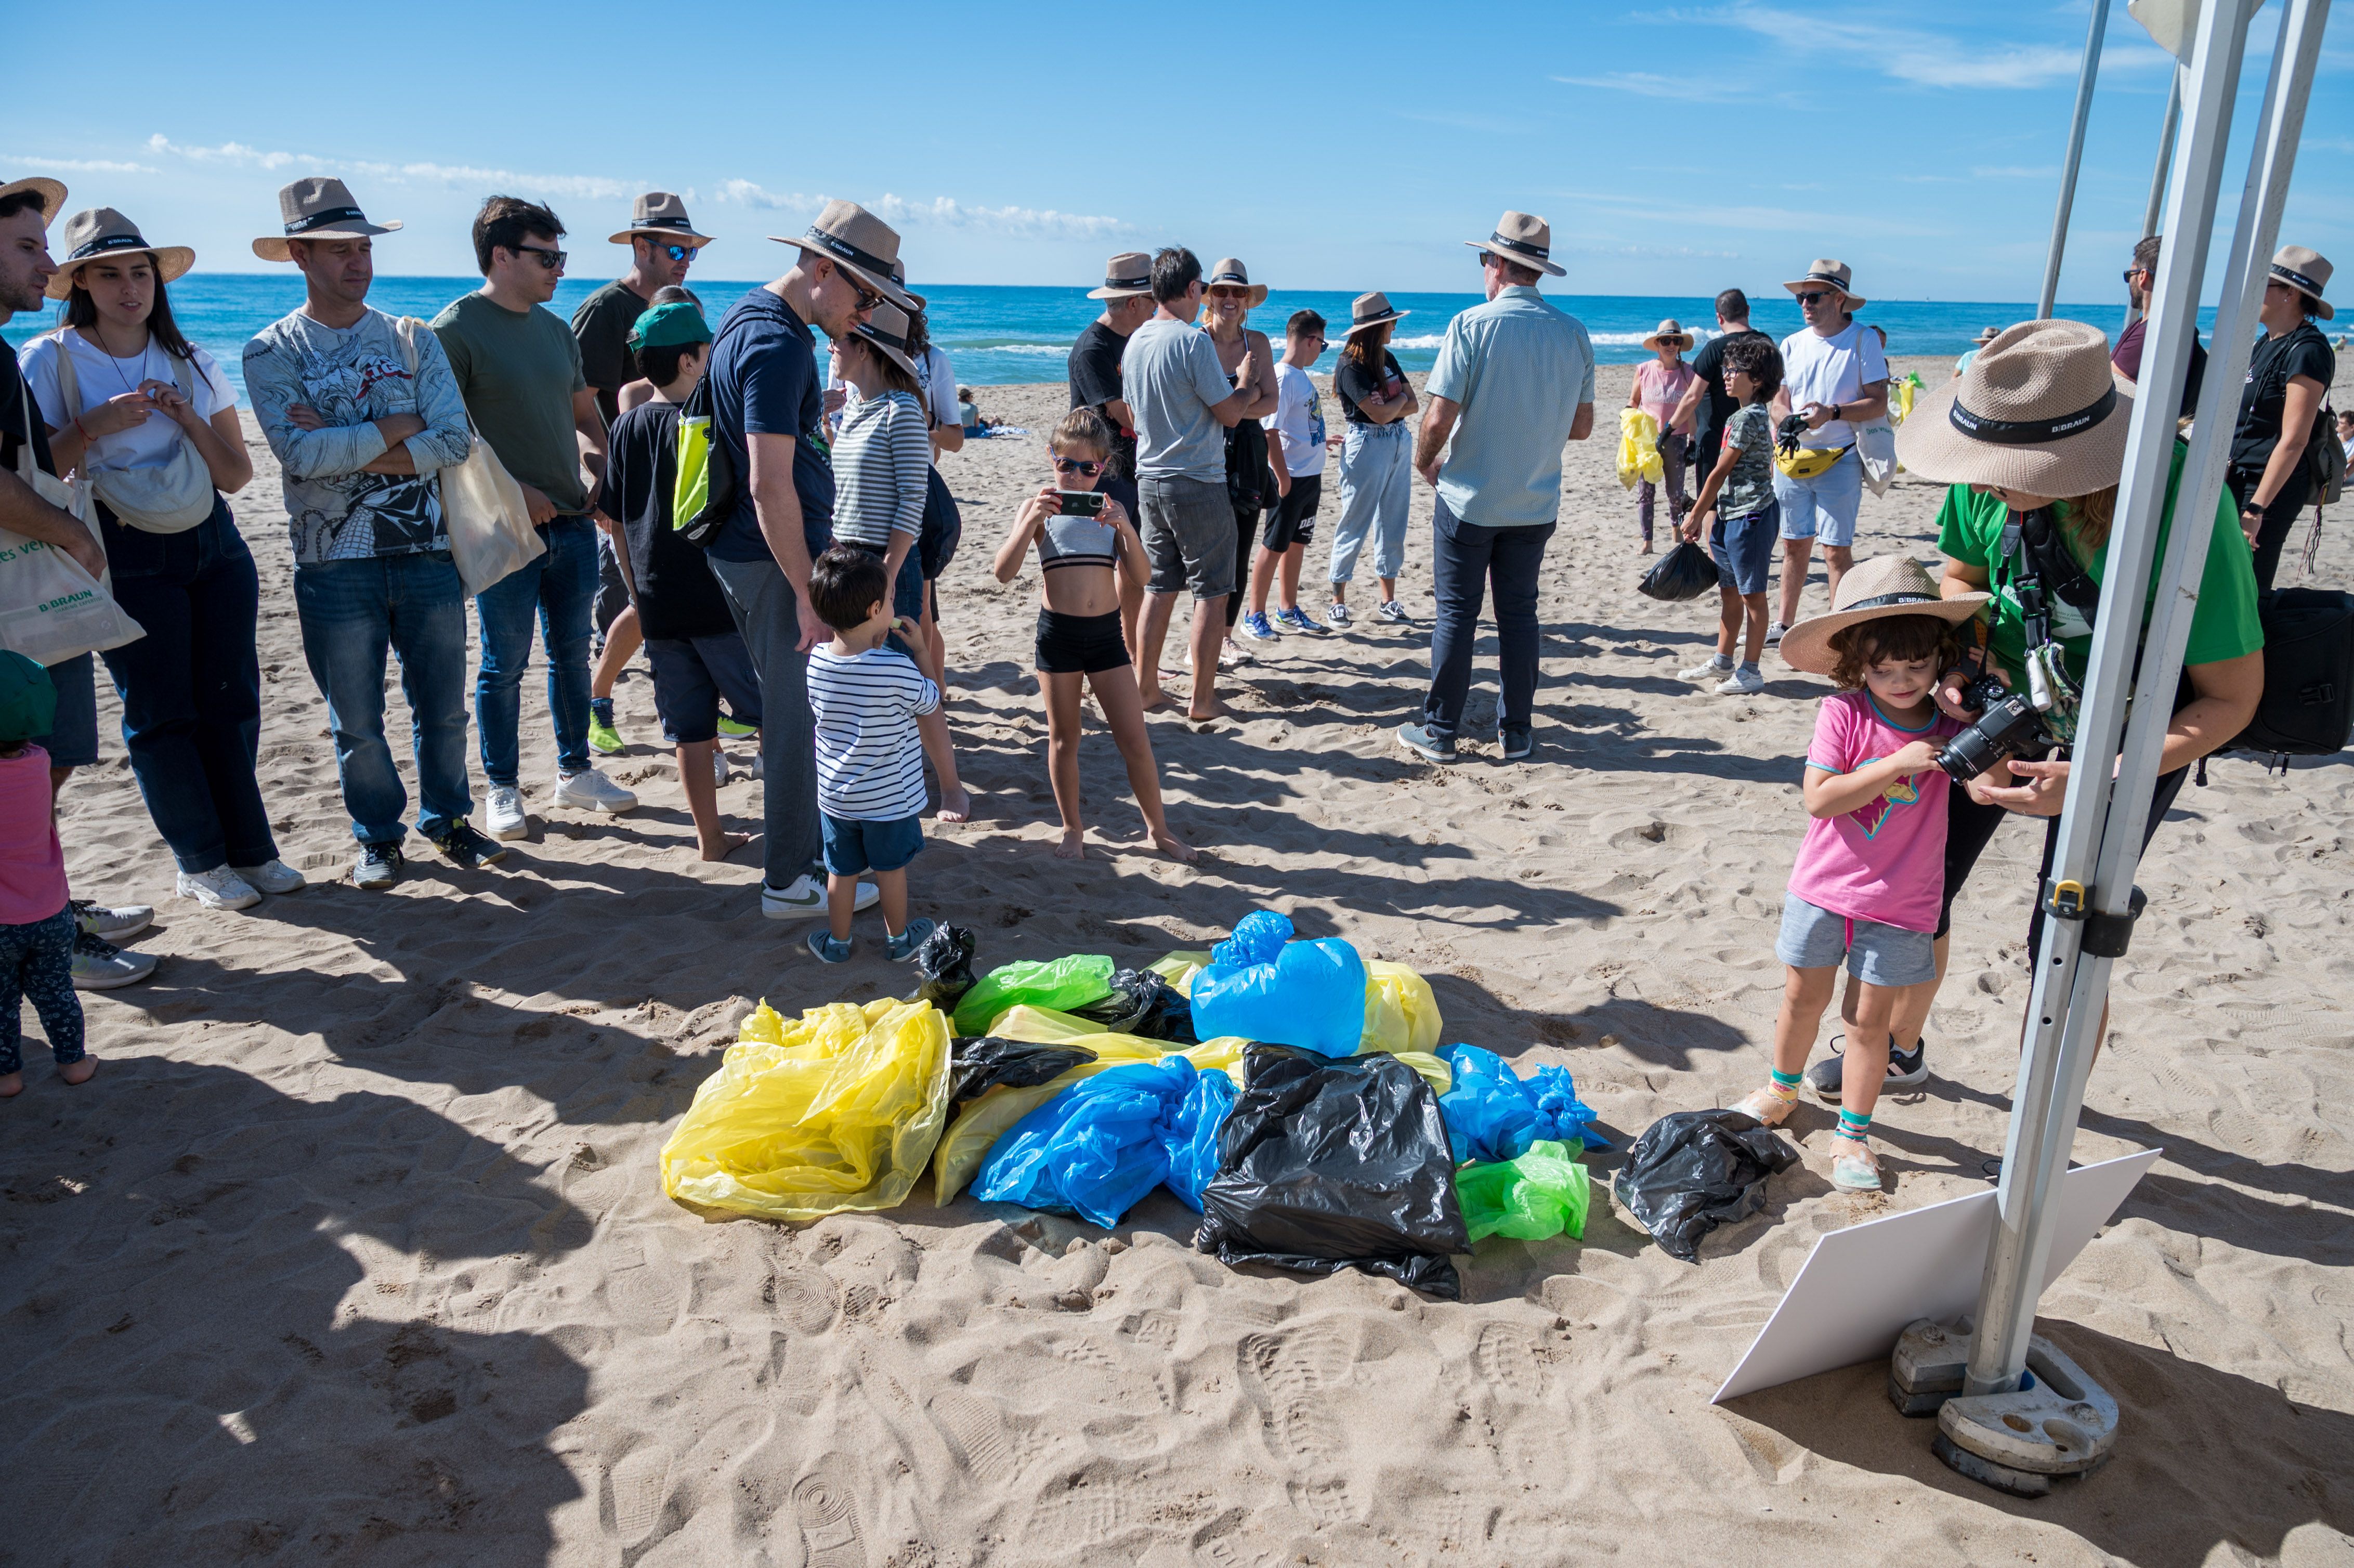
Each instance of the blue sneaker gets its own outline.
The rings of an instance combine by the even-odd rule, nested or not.
[[[826,928],[822,927],[809,933],[807,945],[811,952],[823,963],[839,964],[848,961],[852,955],[853,944],[849,939],[834,939]]]
[[[1268,642],[1279,641],[1279,634],[1274,630],[1267,614],[1262,611],[1249,611],[1240,619],[1239,629],[1243,634],[1255,641]]]
[[[931,919],[919,917],[911,920],[906,929],[897,935],[886,937],[886,956],[893,961],[903,961],[913,957],[916,951],[935,931],[936,924]]]
[[[1294,606],[1278,612],[1275,619],[1278,624],[1295,630],[1310,633],[1323,633],[1327,629],[1307,616],[1303,609]]]
[[[1454,763],[1458,757],[1452,736],[1438,736],[1425,726],[1409,724],[1401,726],[1396,733],[1402,745],[1426,760],[1434,763]]]

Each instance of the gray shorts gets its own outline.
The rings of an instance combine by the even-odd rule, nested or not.
[[[1791,894],[1787,895],[1775,953],[1779,960],[1794,969],[1836,968],[1844,954],[1850,973],[1865,984],[1898,989],[1935,979],[1934,936],[1832,913]]]
[[[1198,600],[1221,598],[1233,592],[1237,535],[1235,514],[1225,484],[1182,477],[1147,477],[1138,482],[1140,514],[1140,536],[1150,564],[1148,592],[1171,595],[1188,588]]]

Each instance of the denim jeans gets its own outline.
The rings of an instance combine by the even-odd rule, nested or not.
[[[1543,555],[1556,525],[1490,527],[1461,523],[1441,499],[1435,503],[1433,577],[1437,613],[1432,639],[1432,679],[1424,711],[1426,726],[1437,737],[1451,739],[1458,734],[1469,689],[1480,609],[1491,581],[1494,594],[1502,700],[1500,729],[1507,736],[1528,735],[1532,726],[1533,694],[1538,683],[1540,638],[1536,605]]]
[[[764,779],[764,881],[780,890],[810,873],[822,848],[814,751],[814,717],[808,700],[808,653],[798,649],[799,629],[795,600],[788,579],[773,558],[737,563],[714,556],[707,557],[759,677],[761,706],[760,744]]]
[[[1369,535],[1373,537],[1375,577],[1395,579],[1402,567],[1410,498],[1413,440],[1406,419],[1384,425],[1351,422],[1346,426],[1340,468],[1340,517],[1332,535],[1328,580],[1334,583],[1352,582],[1357,557]]]
[[[257,651],[258,574],[226,501],[217,496],[212,514],[194,528],[169,535],[104,525],[115,599],[147,631],[144,637],[102,654],[122,704],[122,732],[131,766],[152,819],[183,872],[202,873],[226,864],[254,867],[278,855],[255,777],[260,710]]]
[[[421,808],[417,830],[432,841],[472,810],[464,757],[466,633],[461,581],[449,554],[445,551],[299,565],[293,580],[306,662],[328,707],[344,799],[358,841],[398,844],[405,834],[406,792],[387,743],[383,716],[387,651],[399,658],[402,690],[409,705]]]
[[[599,580],[597,526],[583,515],[560,516],[540,528],[546,552],[475,597],[481,626],[481,659],[474,696],[479,743],[486,780],[494,788],[518,785],[520,686],[529,661],[534,621],[537,620],[548,665],[547,697],[557,740],[558,771],[568,776],[589,766],[587,738],[589,715],[591,609]]]
[[[1772,478],[1776,498],[1781,509],[1780,537],[1785,540],[1813,539],[1827,547],[1847,547],[1853,544],[1863,486],[1862,464],[1860,455],[1851,448],[1829,469],[1808,480],[1794,479],[1776,469]]]

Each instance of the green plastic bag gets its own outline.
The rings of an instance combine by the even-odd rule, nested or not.
[[[1019,961],[991,971],[960,999],[955,1014],[955,1033],[967,1037],[983,1035],[995,1017],[1018,1005],[1064,1011],[1095,1002],[1110,993],[1114,962],[1108,956],[1072,955],[1048,962]]]
[[[1541,1240],[1565,1234],[1581,1239],[1590,1201],[1588,1172],[1576,1158],[1583,1146],[1537,1139],[1521,1157],[1510,1161],[1467,1165],[1457,1171],[1458,1196],[1472,1243],[1494,1234],[1522,1240]]]

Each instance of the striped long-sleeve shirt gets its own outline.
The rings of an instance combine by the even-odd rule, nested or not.
[[[837,492],[833,527],[835,539],[887,550],[894,531],[916,537],[920,532],[931,454],[927,416],[915,397],[894,389],[873,398],[849,401],[832,452]]]
[[[819,803],[823,813],[843,821],[888,821],[920,816],[925,807],[921,743],[915,718],[938,709],[939,690],[907,655],[884,646],[853,656],[837,655],[822,644],[811,652],[806,685],[814,718]]]

